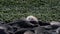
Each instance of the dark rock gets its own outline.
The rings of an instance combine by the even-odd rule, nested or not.
[[[6,27],[2,25],[0,25],[0,34],[8,34],[7,30],[6,32]]]
[[[48,25],[44,26],[40,26],[44,28],[46,29],[44,30],[52,30],[52,29],[51,25]]]
[[[60,24],[59,26],[60,23],[58,23],[58,26],[56,22],[56,25],[54,22],[53,24],[40,21],[38,21],[38,23],[35,21],[27,21],[23,19],[19,19],[21,20],[16,20],[12,22],[8,23],[7,24],[1,21],[0,22],[0,33],[3,34],[60,34]]]
[[[15,26],[23,28],[32,28],[36,26],[39,26],[37,25],[31,25],[31,23],[27,21],[23,20],[17,20],[15,21],[14,21],[8,24],[8,25],[13,26]]]
[[[39,26],[39,28],[38,26],[35,30],[35,34],[44,34],[45,30],[44,28]]]
[[[25,30],[23,30],[15,32],[15,34],[24,34]]]
[[[50,25],[50,23],[39,21],[38,21],[40,26],[43,26]]]
[[[57,34],[60,34],[60,27],[56,29]]]
[[[6,32],[2,29],[0,29],[0,34],[9,34]]]

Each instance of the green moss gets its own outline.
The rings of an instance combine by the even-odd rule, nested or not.
[[[29,15],[33,15],[37,17],[39,19],[45,21],[52,21],[50,20],[60,21],[60,0],[0,0],[0,20],[8,21],[12,21],[14,19],[18,19],[22,17],[27,17]]]

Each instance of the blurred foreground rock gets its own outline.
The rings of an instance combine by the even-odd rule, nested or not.
[[[6,23],[0,21],[0,34],[60,34],[60,24],[59,26],[60,23],[58,23],[58,25],[56,25],[57,23],[56,21],[54,24],[50,24],[53,22],[49,23],[45,23],[41,21],[40,20],[38,24],[31,25],[29,24],[30,22],[29,21],[21,20],[17,20],[12,22],[6,24]],[[33,22],[34,22],[34,21],[33,20]],[[56,24],[55,24],[55,23],[56,23]]]

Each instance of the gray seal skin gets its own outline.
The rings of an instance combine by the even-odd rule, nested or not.
[[[27,16],[26,20],[29,21],[34,21],[38,22],[38,20],[35,16],[29,15],[31,16]]]
[[[35,16],[29,15],[31,16],[27,16],[26,21],[30,22],[31,23],[27,23],[33,25],[34,26],[39,24],[38,20]]]

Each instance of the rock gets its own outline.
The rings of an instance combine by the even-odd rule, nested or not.
[[[24,28],[30,28],[35,27],[34,23],[33,26],[29,21],[21,20],[17,20],[15,21],[14,21],[8,24],[8,25],[13,26]],[[37,25],[36,24],[36,26],[37,26]]]
[[[45,26],[40,26],[43,27],[46,29],[44,30],[52,30],[52,29],[51,25],[47,25]]]
[[[51,24],[49,25],[55,25],[60,27],[60,22],[53,21],[49,23]]]
[[[43,26],[50,25],[49,21],[48,23],[46,22],[38,21],[40,26]]]
[[[39,28],[38,26],[35,30],[35,34],[44,34],[45,30],[44,28],[39,26]]]
[[[25,31],[24,34],[35,34],[31,31]]]
[[[2,29],[0,29],[0,34],[10,34]]]
[[[56,29],[57,34],[60,34],[60,27]]]
[[[0,25],[0,34],[8,34],[7,30],[6,32],[6,27],[2,25]]]
[[[27,30],[19,30],[14,33],[16,34],[25,34],[23,33]]]

